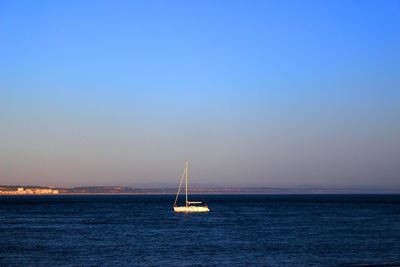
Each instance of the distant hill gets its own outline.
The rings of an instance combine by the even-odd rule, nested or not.
[[[241,188],[206,187],[198,187],[192,188],[188,191],[193,194],[399,194],[400,190],[396,188],[394,189],[383,188],[379,189],[367,188],[339,188],[305,186],[301,187],[263,187]],[[74,187],[70,188],[58,187],[34,186],[12,185],[0,185],[0,194],[28,194],[25,192],[39,192],[37,193],[27,193],[30,194],[40,194],[40,192],[50,192],[49,190],[62,194],[175,194],[178,189],[173,187],[159,188],[154,187],[148,188],[137,188],[117,186],[96,186]]]

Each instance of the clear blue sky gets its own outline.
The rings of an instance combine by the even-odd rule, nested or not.
[[[177,184],[185,158],[190,160],[193,183],[233,186],[294,186],[299,185],[400,187],[400,1],[94,1],[0,1],[0,184],[89,185]]]

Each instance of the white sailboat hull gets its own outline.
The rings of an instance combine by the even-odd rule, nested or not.
[[[177,212],[182,212],[186,213],[193,212],[208,212],[210,211],[208,207],[206,206],[174,206],[174,211]]]

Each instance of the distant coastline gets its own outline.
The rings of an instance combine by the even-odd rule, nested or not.
[[[176,188],[137,188],[117,186],[97,186],[75,187],[69,188],[65,187],[31,186],[15,185],[0,185],[0,195],[66,195],[109,194],[119,194],[123,195],[132,194],[143,195],[164,194],[168,195],[172,194],[176,194]],[[394,189],[347,188],[311,187],[271,187],[249,188],[225,188],[219,187],[211,188],[196,188],[190,189],[191,194],[400,194],[400,189]]]

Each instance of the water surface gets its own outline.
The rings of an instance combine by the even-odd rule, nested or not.
[[[211,209],[210,213],[175,214],[172,210],[173,196],[114,195],[60,196],[0,196],[0,266],[94,266],[234,266],[400,266],[400,196],[392,195],[205,195],[192,198],[205,200]]]

